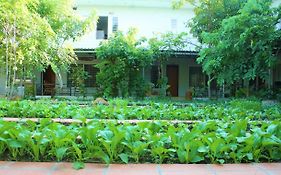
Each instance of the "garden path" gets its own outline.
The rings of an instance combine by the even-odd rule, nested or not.
[[[0,161],[0,175],[281,175],[281,163],[265,163],[243,164],[227,164],[223,165],[201,164],[126,164],[128,165],[120,164],[112,164],[108,166],[102,164],[86,163],[84,169],[78,170],[74,170],[71,163],[40,162],[18,162]]]

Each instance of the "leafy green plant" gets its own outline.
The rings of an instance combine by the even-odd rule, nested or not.
[[[82,162],[74,162],[72,167],[76,170],[83,169],[85,166],[86,165]]]
[[[262,105],[260,101],[254,100],[238,99],[216,104],[202,103],[190,103],[182,105],[176,105],[172,103],[155,102],[151,101],[148,103],[142,105],[135,103],[131,103],[126,99],[115,99],[109,100],[110,104],[107,106],[103,106],[99,105],[93,106],[89,103],[81,105],[77,102],[59,101],[48,101],[44,100],[32,101],[27,100],[19,101],[12,101],[0,100],[0,117],[39,118],[62,118],[85,119],[85,118],[92,119],[117,119],[121,120],[126,119],[138,119],[161,120],[195,120],[220,119],[231,120],[249,118],[253,120],[267,120],[280,119],[281,108],[279,104],[268,106]]]
[[[101,143],[104,148],[104,149],[108,156],[109,154],[109,160],[111,163],[114,159],[118,158],[120,152],[121,153],[123,149],[123,147],[119,145],[121,143],[123,138],[124,138],[125,133],[121,131],[123,130],[122,125],[116,127],[114,124],[115,123],[109,123],[105,129],[106,130],[101,130],[98,134],[99,138],[98,139]]]
[[[70,69],[70,75],[71,87],[72,85],[75,89],[74,91],[75,93],[76,89],[79,90],[79,91],[85,98],[86,94],[85,80],[90,77],[88,74],[84,69],[82,65],[72,65]]]
[[[127,163],[131,162],[174,163],[227,163],[280,161],[281,147],[281,125],[279,120],[262,122],[258,121],[252,122],[247,119],[231,121],[226,121],[212,120],[188,124],[181,123],[176,125],[166,122],[142,122],[135,124],[126,123],[121,125],[116,122],[105,122],[93,121],[80,125],[76,124],[66,125],[51,122],[48,118],[38,123],[31,122],[23,123],[7,122],[0,120],[0,129],[5,132],[0,132],[0,145],[2,158],[6,158],[16,160],[26,159],[28,156],[30,161],[52,161],[50,160],[63,161],[84,162],[101,161],[107,164],[115,162],[122,162]],[[82,168],[78,162],[77,168]]]
[[[151,64],[152,60],[151,53],[146,49],[142,45],[144,39],[138,40],[136,38],[136,29],[132,29],[126,34],[121,33],[123,32],[118,31],[111,37],[107,41],[103,42],[99,48],[97,48],[97,58],[99,62],[96,66],[101,70],[97,75],[97,82],[99,86],[99,90],[102,92],[103,96],[109,97],[113,97],[144,96],[144,92],[142,87],[145,85],[141,72],[142,69]]]

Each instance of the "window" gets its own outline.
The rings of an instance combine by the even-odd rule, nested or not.
[[[96,35],[96,39],[107,39],[108,37],[108,17],[106,16],[100,16],[98,20],[97,27]]]
[[[96,87],[97,83],[96,85],[96,76],[99,70],[99,69],[94,67],[94,65],[90,64],[80,64],[77,66],[81,68],[83,68],[81,69],[85,71],[85,73],[86,71],[89,77],[84,81],[85,85],[85,87]],[[71,66],[70,70],[67,75],[67,87],[72,87],[75,85],[72,85],[71,80],[71,76],[73,72],[73,69],[78,67],[75,65]]]
[[[151,83],[153,83],[155,88],[159,87],[158,86],[158,82],[159,76],[158,66],[154,65],[152,66],[151,67]]]
[[[118,17],[113,17],[112,20],[112,32],[114,32],[118,31]]]
[[[189,67],[189,87],[204,87],[205,85],[205,81],[206,79],[204,73],[203,75],[202,67]]]
[[[281,64],[277,64],[275,69],[274,72],[275,76],[274,74],[275,77],[275,80],[280,81],[281,81]]]
[[[87,72],[89,76],[85,81],[85,87],[96,87],[96,76],[98,72],[98,68],[95,68],[94,65],[84,65],[84,71],[86,71]]]
[[[176,30],[177,28],[177,19],[171,19],[171,28],[172,30]]]

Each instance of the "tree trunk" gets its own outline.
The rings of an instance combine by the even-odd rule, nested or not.
[[[5,84],[6,88],[6,95],[8,95],[7,93],[9,86],[9,53],[8,38],[8,28],[5,33],[6,47],[6,77],[5,82],[6,80]]]
[[[208,97],[210,100],[211,96],[211,82],[212,80],[210,75],[208,75],[208,83],[207,81],[208,89]]]
[[[11,90],[9,95],[10,97],[11,98],[14,92],[13,93],[15,84],[16,76],[16,68],[17,70],[16,63],[16,17],[14,17],[14,21],[13,32],[13,51],[14,61],[13,72],[13,76],[10,88]]]
[[[256,78],[256,82],[255,80],[256,85],[255,90],[258,91],[259,89],[259,80],[257,76]]]
[[[33,75],[32,78],[32,82],[33,94],[32,92],[34,98],[35,96],[36,98],[36,78],[37,80],[36,76]],[[34,70],[33,68],[33,72],[36,72]]]
[[[225,85],[223,81],[222,90],[222,98],[225,98]]]
[[[246,96],[249,97],[250,88],[249,87],[249,80],[245,80],[244,82],[246,87]]]
[[[268,89],[272,89],[272,71],[270,68],[268,71],[269,76],[268,81]]]

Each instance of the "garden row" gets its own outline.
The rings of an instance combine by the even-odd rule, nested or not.
[[[189,124],[171,124],[168,122],[141,122],[134,124],[127,123],[119,124],[115,122],[98,122],[94,121],[87,123],[65,125],[53,122],[49,119],[43,119],[38,123],[30,121],[24,122],[7,122],[0,119],[0,158],[6,160],[43,161],[64,161],[95,162],[112,163],[116,162],[133,163],[145,162],[158,163],[217,163],[264,162],[281,161],[281,125],[280,121],[261,122],[250,122],[247,119],[230,122],[216,121],[208,121]]]
[[[143,106],[134,105],[130,106],[118,103],[111,103],[107,106],[103,105],[86,105],[82,107],[78,104],[69,104],[66,102],[59,102],[53,103],[49,101],[10,101],[0,100],[0,117],[49,118],[68,118],[79,119],[83,118],[96,119],[111,119],[128,120],[132,119],[151,120],[180,120],[225,119],[241,119],[248,118],[254,120],[268,120],[281,119],[281,109],[280,105],[276,105],[268,107],[263,107],[260,102],[256,102],[246,101],[242,102],[232,101],[228,103],[216,104],[199,104],[201,105],[191,103],[187,106],[183,107],[175,106],[173,104],[153,103],[149,105]]]

